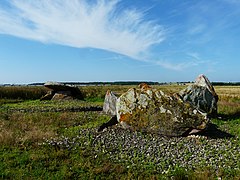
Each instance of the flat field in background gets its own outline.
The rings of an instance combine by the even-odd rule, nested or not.
[[[177,164],[170,167],[168,164],[168,160],[157,165],[152,161],[140,156],[136,150],[134,156],[124,157],[116,155],[116,157],[125,159],[125,161],[116,161],[110,158],[112,156],[104,151],[109,149],[102,144],[97,147],[92,145],[95,143],[91,132],[95,132],[97,127],[111,118],[100,111],[103,104],[105,93],[109,89],[119,95],[134,86],[115,86],[89,86],[79,87],[83,93],[84,97],[83,101],[78,100],[70,101],[41,101],[38,99],[48,91],[43,87],[20,86],[14,87],[0,87],[0,179],[90,179],[215,179],[219,177],[223,179],[240,179],[240,162],[230,158],[225,160],[227,165],[217,170],[214,169],[213,165],[205,166],[205,162],[198,162],[197,167],[193,168],[184,168]],[[240,86],[216,86],[215,89],[219,96],[218,109],[219,117],[211,120],[211,123],[220,131],[231,136],[207,136],[199,140],[200,145],[206,143],[205,138],[216,143],[227,143],[231,151],[227,152],[221,150],[222,157],[233,157],[240,160]],[[152,86],[167,93],[171,93],[178,92],[186,87],[178,85]],[[214,158],[218,158],[219,154],[207,154],[215,163]],[[220,152],[214,144],[210,149],[215,149],[210,152]],[[118,149],[114,149],[115,153],[121,152],[121,145]],[[151,141],[151,136],[145,135]],[[177,142],[184,138],[175,139]],[[185,136],[184,142],[189,140]],[[231,156],[227,153],[235,152]],[[161,166],[160,170],[155,166]],[[190,158],[190,154],[185,154]],[[74,144],[75,139],[77,143]]]

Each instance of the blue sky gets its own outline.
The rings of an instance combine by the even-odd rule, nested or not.
[[[93,81],[154,81],[163,82],[192,81],[200,74],[204,74],[212,81],[240,81],[240,0],[130,0],[54,0],[0,0],[0,84],[9,83],[27,83],[53,81],[63,82],[68,81],[84,82]]]

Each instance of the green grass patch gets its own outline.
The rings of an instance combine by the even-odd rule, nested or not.
[[[74,112],[86,110],[90,110],[95,108],[101,110],[101,108],[103,104],[103,102],[99,102],[97,101],[93,102],[77,100],[61,101],[47,101],[33,100],[29,100],[27,101],[15,103],[9,103],[3,104],[0,108],[0,110],[6,110],[11,112],[12,111],[17,112],[15,111],[24,112],[57,112],[70,111]]]

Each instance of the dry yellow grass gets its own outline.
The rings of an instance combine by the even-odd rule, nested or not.
[[[54,118],[41,116],[38,114],[25,114],[17,112],[16,113],[12,113],[4,116],[1,113],[0,122],[0,144],[5,145],[18,145],[22,146],[29,143],[29,142],[34,143],[32,142],[37,143],[43,141],[43,138],[48,138],[56,136],[56,132],[51,128],[50,127],[53,122]]]
[[[225,114],[226,113],[236,116],[238,116],[240,113],[240,86],[217,86],[216,85],[215,90],[219,97],[218,106],[218,111],[220,114],[223,113]]]
[[[220,101],[222,100],[223,101],[229,101],[234,100],[234,99],[239,101],[240,99],[240,86],[218,86],[214,88],[216,89],[215,90],[219,97]]]

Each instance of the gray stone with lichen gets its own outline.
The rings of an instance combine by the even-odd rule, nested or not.
[[[105,96],[105,98],[103,108],[103,112],[105,112],[105,113],[113,116],[116,115],[116,106],[117,96],[112,92],[108,90]]]
[[[199,75],[196,80],[195,83],[189,86],[185,89],[181,91],[180,92],[179,94],[183,100],[183,101],[188,102],[199,110],[208,114],[209,115],[216,115],[217,113],[217,106],[218,96],[215,91],[213,87],[208,79],[205,75]]]
[[[117,120],[122,124],[124,128],[128,128],[134,130],[138,130],[148,132],[156,133],[169,136],[181,136],[185,134],[191,134],[191,132],[195,132],[200,131],[206,128],[208,121],[206,114],[200,111],[189,103],[184,101],[178,96],[171,96],[165,95],[162,91],[154,89],[149,86],[145,84],[141,84],[139,89],[134,88],[130,89],[119,97],[116,102]]]

